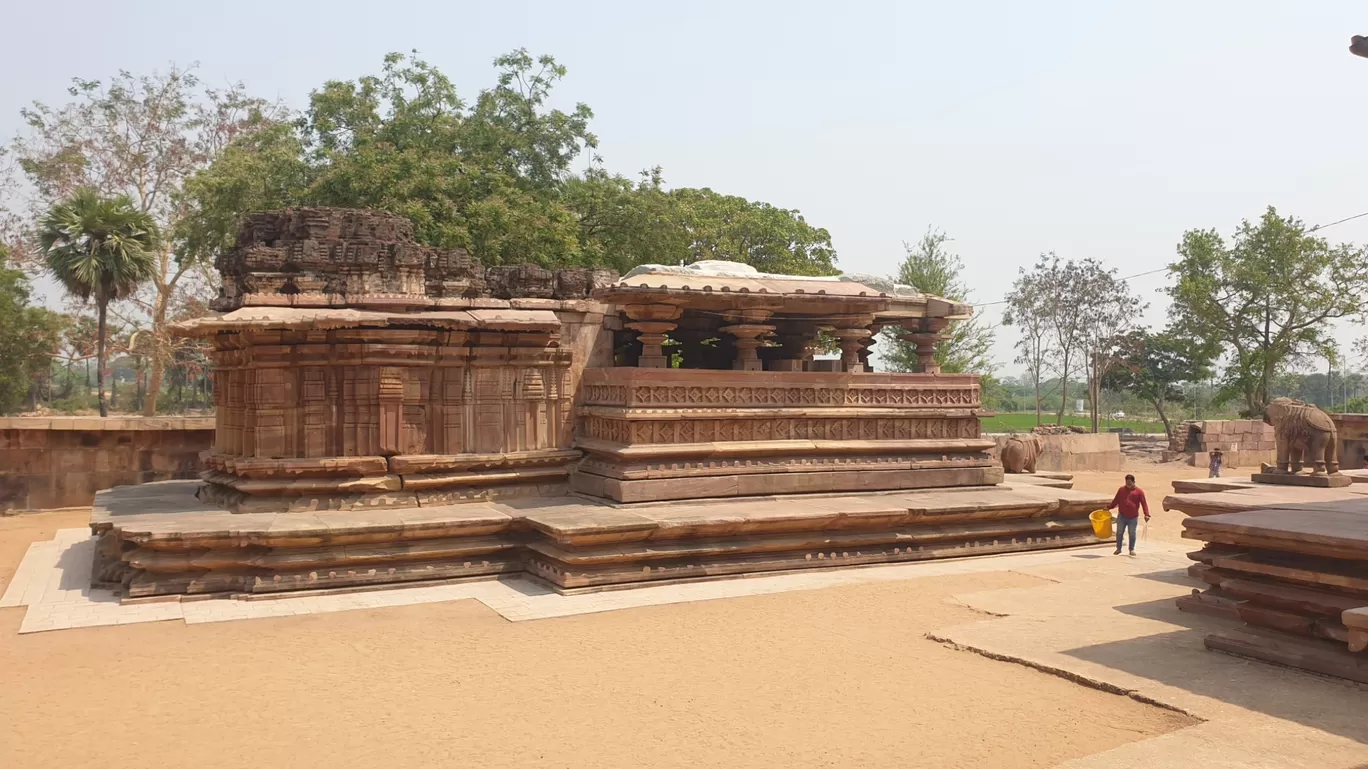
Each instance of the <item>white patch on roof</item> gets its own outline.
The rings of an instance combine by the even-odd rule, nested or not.
[[[754,267],[743,263],[723,260],[705,260],[682,266],[673,266],[652,264],[640,265],[622,277],[623,283],[631,278],[646,275],[670,275],[727,278],[740,278],[818,282],[842,282],[859,284],[892,296],[913,297],[922,295],[917,289],[879,276],[860,274],[829,276],[801,276],[761,273]]]

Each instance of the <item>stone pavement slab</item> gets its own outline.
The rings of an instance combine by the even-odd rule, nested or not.
[[[931,638],[997,659],[1021,663],[1103,689],[1182,711],[1205,721],[1200,725],[1070,762],[1068,768],[1188,766],[1201,767],[1357,769],[1368,763],[1368,720],[1363,717],[1368,687],[1208,651],[1201,639],[1222,624],[1210,618],[1178,611],[1172,599],[1202,585],[1186,577],[1181,547],[1167,546],[1140,553],[1136,558],[1106,556],[1075,567],[1046,565],[1018,570],[1056,580],[1055,584],[955,596],[970,607],[1001,617],[939,631]]]

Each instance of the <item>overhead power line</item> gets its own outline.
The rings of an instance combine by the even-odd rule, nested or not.
[[[1314,225],[1306,231],[1309,233],[1315,232],[1350,221],[1364,217],[1368,217],[1368,212],[1364,212],[1325,224]],[[1168,271],[1168,266],[1163,267],[1123,277],[1119,279],[1123,281],[1162,272]],[[1006,303],[1009,300],[1003,299],[991,302],[973,304],[972,306],[976,308],[998,305]]]
[[[1310,228],[1309,232],[1315,232],[1339,224],[1363,217],[1368,216],[1368,212],[1364,212],[1359,214],[1358,214],[1323,225],[1316,225]]]

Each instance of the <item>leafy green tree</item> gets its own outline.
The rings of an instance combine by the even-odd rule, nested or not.
[[[1299,219],[1281,216],[1270,206],[1257,222],[1244,221],[1228,243],[1214,230],[1193,230],[1185,233],[1178,247],[1179,260],[1169,266],[1175,282],[1169,287],[1171,320],[1178,332],[1225,348],[1229,357],[1223,373],[1220,399],[1242,398],[1245,416],[1260,417],[1270,399],[1270,385],[1277,374],[1334,349],[1330,323],[1339,318],[1362,318],[1368,298],[1368,263],[1362,250],[1346,245],[1333,246],[1307,229]]]
[[[108,306],[112,301],[127,297],[154,275],[159,238],[152,215],[137,208],[127,196],[104,198],[91,188],[83,188],[53,207],[40,221],[39,246],[52,276],[74,297],[84,300],[94,299],[97,311],[97,390],[101,417],[108,416],[104,385]]]
[[[1183,403],[1186,399],[1181,384],[1204,379],[1212,375],[1211,367],[1218,350],[1214,345],[1170,331],[1156,332],[1141,328],[1118,337],[1115,342],[1114,364],[1103,376],[1101,385],[1112,390],[1125,390],[1150,402],[1164,424],[1166,433],[1172,438],[1172,427],[1168,412],[1170,406]]]
[[[959,302],[967,302],[971,292],[961,277],[963,266],[962,259],[947,248],[950,239],[944,232],[929,228],[917,244],[904,243],[905,257],[899,268],[895,281],[914,287],[919,291]],[[994,332],[976,316],[950,326],[950,338],[936,345],[935,353],[936,361],[945,373],[976,373],[985,377],[984,388],[985,393],[995,386],[992,381],[993,366],[992,353]],[[915,345],[898,339],[895,330],[887,329],[882,333],[883,356],[890,369],[896,371],[914,371],[917,364]]]
[[[717,259],[735,261],[751,265],[762,272],[802,275],[827,275],[835,272],[835,254],[827,230],[810,226],[799,212],[735,196],[722,195],[706,188],[683,188],[671,192],[670,197],[675,206],[676,227],[682,229],[683,249],[678,260],[686,263]]]
[[[623,272],[643,262],[677,264],[712,258],[742,261],[765,271],[817,274],[833,273],[835,256],[827,231],[809,225],[798,212],[701,189],[666,190],[658,167],[634,179],[607,173],[594,155],[585,171],[576,173],[572,165],[599,146],[588,126],[593,112],[583,103],[568,111],[548,108],[549,97],[566,70],[547,55],[535,59],[523,50],[496,59],[497,82],[468,105],[443,73],[415,56],[387,55],[381,74],[350,81],[329,81],[312,94],[307,110],[294,124],[246,134],[187,184],[199,213],[181,233],[187,251],[212,252],[231,244],[242,215],[253,210],[294,205],[325,205],[385,209],[411,219],[418,239],[429,245],[467,248],[486,264],[536,263],[546,266],[608,266]]]
[[[0,267],[0,413],[9,413],[19,407],[34,381],[47,375],[52,359],[61,345],[61,337],[64,326],[63,316],[40,307],[30,306],[31,290],[22,271]],[[7,259],[7,250],[0,246],[0,265]]]

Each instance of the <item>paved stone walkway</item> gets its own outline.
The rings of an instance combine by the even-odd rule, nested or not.
[[[1182,766],[1209,769],[1363,769],[1368,766],[1368,687],[1205,650],[1202,639],[1209,632],[1229,626],[1229,622],[1178,611],[1173,599],[1203,585],[1187,576],[1183,546],[1134,560],[1105,556],[1080,563],[1013,568],[1019,572],[1056,581],[1051,585],[955,595],[962,604],[1000,617],[939,631],[928,636],[967,651],[1023,664],[1184,712],[1205,723],[1066,763],[1059,769],[1101,769]]]
[[[89,588],[94,539],[86,529],[61,529],[51,541],[32,543],[0,602],[0,607],[28,606],[19,633],[173,620],[190,624],[476,599],[512,622],[656,605],[823,588],[840,585],[946,575],[977,573],[1077,563],[1095,549],[1090,548],[793,573],[733,579],[647,586],[575,595],[559,595],[535,580],[519,577],[455,584],[390,588],[375,591],[248,600],[209,599],[122,604],[110,591]],[[1174,546],[1156,544],[1155,558],[1159,549],[1174,550]]]

